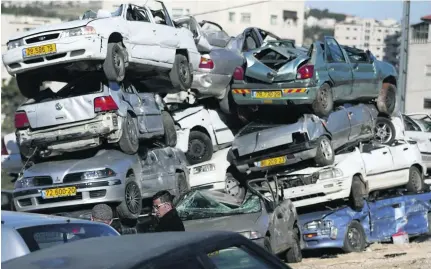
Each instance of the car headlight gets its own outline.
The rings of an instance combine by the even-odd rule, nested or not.
[[[317,230],[321,223],[321,221],[314,221],[307,223],[304,225],[304,229],[307,230]]]
[[[32,177],[25,177],[27,178],[23,178],[17,179],[17,180],[14,185],[15,190],[16,189],[20,189],[25,188],[34,187],[34,178]]]
[[[206,165],[197,166],[192,168],[192,174],[197,174],[201,173],[210,172],[215,170],[215,164],[204,164]]]
[[[324,180],[334,178],[342,177],[343,175],[342,171],[340,169],[336,168],[331,168],[319,172],[319,180]]]
[[[17,48],[24,45],[24,43],[23,39],[18,39],[20,40],[14,40],[7,43],[7,50],[8,50],[12,49]]]
[[[318,220],[316,221],[312,221],[305,224],[304,227],[305,230],[315,230],[319,229],[323,231],[327,229],[329,233],[329,228],[330,230],[332,226],[333,228],[333,221],[331,220],[327,220],[321,221],[323,220]]]
[[[96,34],[96,31],[94,27],[90,26],[86,26],[82,27],[74,28],[66,30],[61,33],[60,38],[71,37],[76,36],[87,35]]]
[[[89,180],[100,179],[104,178],[111,177],[115,176],[116,174],[112,169],[106,168],[105,169],[99,170],[89,171],[82,173],[81,178],[81,180]]]
[[[255,231],[246,231],[238,233],[240,234],[247,238],[248,239],[252,240],[254,239],[258,239],[264,237],[259,232]]]

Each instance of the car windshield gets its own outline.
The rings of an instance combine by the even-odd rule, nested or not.
[[[89,11],[84,12],[82,19],[84,20],[87,19],[93,19],[97,18],[97,12],[96,12],[92,10],[87,10]],[[123,8],[123,5],[120,5],[115,11],[111,13],[111,17],[121,16]]]
[[[112,228],[106,225],[95,223],[62,223],[60,224],[56,224],[44,225],[21,228],[17,230],[27,245],[31,252],[50,247],[89,238],[107,236],[118,236],[119,234]]]
[[[256,195],[251,195],[245,198],[243,202],[237,200],[230,196],[220,192],[210,191],[202,191],[196,190],[190,192],[183,196],[181,200],[178,202],[176,207],[181,219],[186,220],[200,219],[211,218],[230,215],[247,214],[260,212],[262,210],[260,200]]]

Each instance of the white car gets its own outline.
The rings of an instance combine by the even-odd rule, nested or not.
[[[179,110],[172,113],[171,114],[175,122],[179,127],[177,131],[177,147],[185,153],[190,164],[196,164],[210,160],[211,160],[213,153],[223,148],[230,147],[234,138],[234,135],[231,129],[226,124],[227,120],[222,112],[215,110],[207,109],[203,106],[198,106],[196,107],[190,107],[183,110]]]
[[[16,139],[15,133],[9,133],[2,137],[1,164],[1,169],[5,172],[11,175],[17,176],[21,171],[23,167],[23,163],[21,157],[19,148]]]
[[[415,113],[413,114],[403,115],[405,131],[405,135],[409,138],[417,142],[422,155],[422,159],[429,172],[431,169],[431,117],[426,114]]]
[[[278,175],[278,180],[284,190],[284,195],[293,201],[296,207],[301,207],[341,199],[349,198],[351,207],[356,210],[362,210],[364,201],[363,198],[367,196],[369,192],[397,187],[405,185],[408,191],[415,192],[419,192],[424,190],[424,178],[425,168],[422,162],[420,152],[416,142],[412,141],[407,142],[403,141],[398,141],[394,146],[364,144],[350,152],[336,155],[334,164],[326,167],[310,167],[300,170]]]
[[[16,75],[18,85],[22,94],[29,98],[35,97],[39,90],[37,86],[44,81],[58,81],[67,82],[84,71],[103,70],[108,80],[119,82],[123,80],[126,74],[146,81],[150,78],[157,79],[161,83],[150,83],[155,88],[160,87],[170,90],[174,89],[189,90],[193,80],[193,71],[198,68],[200,61],[200,55],[197,49],[193,35],[188,29],[175,27],[163,2],[150,0],[145,2],[145,6],[139,6],[131,4],[123,4],[113,13],[101,9],[96,13],[92,11],[85,12],[82,19],[63,23],[42,26],[27,32],[19,33],[8,40],[6,53],[2,55],[3,62],[9,74]],[[165,81],[171,82],[163,87]]]

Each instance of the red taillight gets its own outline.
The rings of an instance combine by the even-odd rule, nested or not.
[[[305,79],[312,78],[314,73],[314,65],[310,65],[306,64],[298,69],[296,78],[299,79]]]
[[[199,68],[212,69],[214,68],[214,62],[210,58],[205,56],[201,56],[200,65],[199,63]]]
[[[9,155],[9,154],[6,147],[4,140],[4,138],[2,138],[1,145],[2,146],[1,151],[1,155]]]
[[[15,128],[19,129],[22,128],[29,127],[30,125],[28,118],[26,114],[27,113],[23,111],[19,111],[15,113]]]
[[[101,97],[98,97],[94,99],[94,112],[98,112],[109,111],[118,110],[118,107],[114,100],[111,96],[105,96]]]
[[[234,80],[244,80],[244,71],[243,67],[236,67],[234,71],[234,72],[233,76]]]

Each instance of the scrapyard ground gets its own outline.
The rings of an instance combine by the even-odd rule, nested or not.
[[[367,268],[390,269],[394,268],[407,269],[427,269],[431,268],[431,237],[423,237],[404,245],[384,244],[371,244],[364,252],[358,253],[341,254],[336,252],[332,252],[321,255],[316,255],[315,251],[308,255],[304,252],[304,258],[302,262],[298,264],[288,264],[294,269],[352,269]]]

